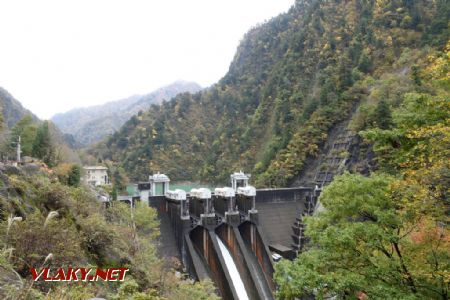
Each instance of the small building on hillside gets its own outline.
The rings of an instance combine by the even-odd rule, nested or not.
[[[93,186],[105,185],[109,185],[111,184],[107,173],[108,169],[108,168],[101,166],[87,166],[83,167],[84,171],[85,171],[84,180],[85,182]]]

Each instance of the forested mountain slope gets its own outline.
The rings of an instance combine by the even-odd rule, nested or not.
[[[36,121],[39,119],[28,110],[23,107],[21,103],[17,100],[5,89],[0,87],[0,100],[1,114],[3,118],[3,122],[6,128],[11,128],[19,121],[24,117],[28,115],[32,116],[32,119]]]
[[[163,100],[168,100],[180,93],[187,92],[197,92],[202,88],[195,82],[177,81],[169,85],[158,89],[151,93],[144,95],[135,95],[125,99],[106,103],[106,104],[89,107],[73,109],[65,113],[58,114],[52,117],[52,121],[65,133],[73,135],[76,142],[83,146],[97,142],[116,131],[129,119],[140,111],[148,109],[151,104],[160,104]]]
[[[31,112],[23,107],[22,104],[3,88],[0,88],[0,109],[1,113],[0,146],[0,155],[2,159],[15,159],[18,137],[21,136],[22,156],[33,156],[32,150],[38,130],[46,127],[52,148],[54,149],[54,159],[63,162],[71,162],[80,163],[79,155],[73,151],[73,141],[71,136],[63,134],[53,123],[47,121],[43,122]]]
[[[279,286],[277,299],[299,299],[312,294],[318,299],[330,298],[343,299],[448,299],[449,291],[450,243],[449,235],[450,213],[450,101],[450,40],[443,51],[438,51],[426,58],[417,70],[413,72],[412,80],[393,74],[386,74],[381,78],[372,82],[373,88],[370,96],[359,108],[349,126],[357,130],[364,143],[372,146],[378,168],[369,176],[363,176],[357,172],[345,172],[324,189],[320,196],[321,210],[301,220],[306,227],[304,243],[297,259],[292,262],[286,260],[276,265],[275,280]],[[384,90],[390,93],[374,107],[371,101],[375,94]],[[372,119],[369,115],[383,116]]]
[[[103,144],[92,150],[94,155],[117,162],[127,170],[133,179],[144,179],[150,172],[161,171],[167,173],[175,180],[200,180],[227,182],[230,171],[242,169],[252,173],[258,186],[283,186],[291,183],[302,170],[308,157],[314,158],[327,138],[329,130],[339,122],[353,118],[352,127],[367,121],[375,127],[383,121],[383,113],[377,114],[379,104],[385,98],[389,100],[387,107],[399,105],[396,89],[409,88],[427,55],[437,49],[443,49],[449,35],[448,23],[450,12],[448,1],[368,0],[336,1],[320,1],[298,0],[289,11],[249,31],[239,46],[227,74],[212,88],[193,94],[182,94],[160,106],[153,106],[146,112],[130,119],[122,128]],[[362,102],[370,104],[366,110],[350,116]]]

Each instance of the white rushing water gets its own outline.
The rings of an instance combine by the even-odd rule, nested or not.
[[[226,267],[232,280],[234,286],[239,299],[242,300],[247,300],[249,299],[247,294],[245,288],[244,284],[239,273],[232,257],[228,249],[223,243],[220,238],[216,237],[219,244],[220,250],[225,261]]]

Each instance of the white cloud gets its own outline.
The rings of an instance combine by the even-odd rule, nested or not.
[[[0,1],[0,36],[2,43],[0,47],[0,85],[9,91],[28,108],[42,118],[48,118],[52,115],[76,107],[97,104],[126,97],[133,94],[146,93],[178,79],[196,81],[204,87],[218,81],[226,72],[240,40],[249,28],[287,10],[294,0],[193,0],[189,1],[177,0],[152,1],[148,0],[76,0],[72,1],[58,0],[23,1],[19,0]]]

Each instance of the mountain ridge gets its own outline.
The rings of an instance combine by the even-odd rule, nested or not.
[[[2,111],[3,120],[6,125],[8,129],[12,128],[17,122],[21,120],[24,116],[29,115],[33,118],[33,120],[37,121],[40,119],[21,104],[21,102],[16,99],[4,88],[0,86],[0,103]]]
[[[3,119],[3,127],[0,136],[0,140],[5,144],[0,149],[0,151],[3,157],[15,157],[15,146],[8,142],[15,143],[15,136],[16,126],[28,119],[25,123],[29,126],[35,126],[36,128],[46,121],[40,119],[29,110],[24,107],[19,100],[18,100],[4,88],[0,86],[0,103],[1,115]],[[77,154],[73,150],[75,143],[71,135],[68,135],[61,132],[54,123],[49,122],[49,129],[52,141],[56,147],[62,161],[79,163],[81,162]],[[30,153],[24,153],[28,155]]]
[[[141,110],[147,109],[153,104],[159,104],[165,100],[169,100],[179,93],[186,92],[195,92],[201,89],[201,86],[193,82],[178,80],[178,81],[158,89],[150,93],[142,95],[134,95],[126,98],[108,102],[103,104],[85,107],[75,108],[64,113],[55,114],[51,119],[64,133],[73,135],[74,139],[81,145],[84,146],[95,143],[119,129],[126,121]]]

